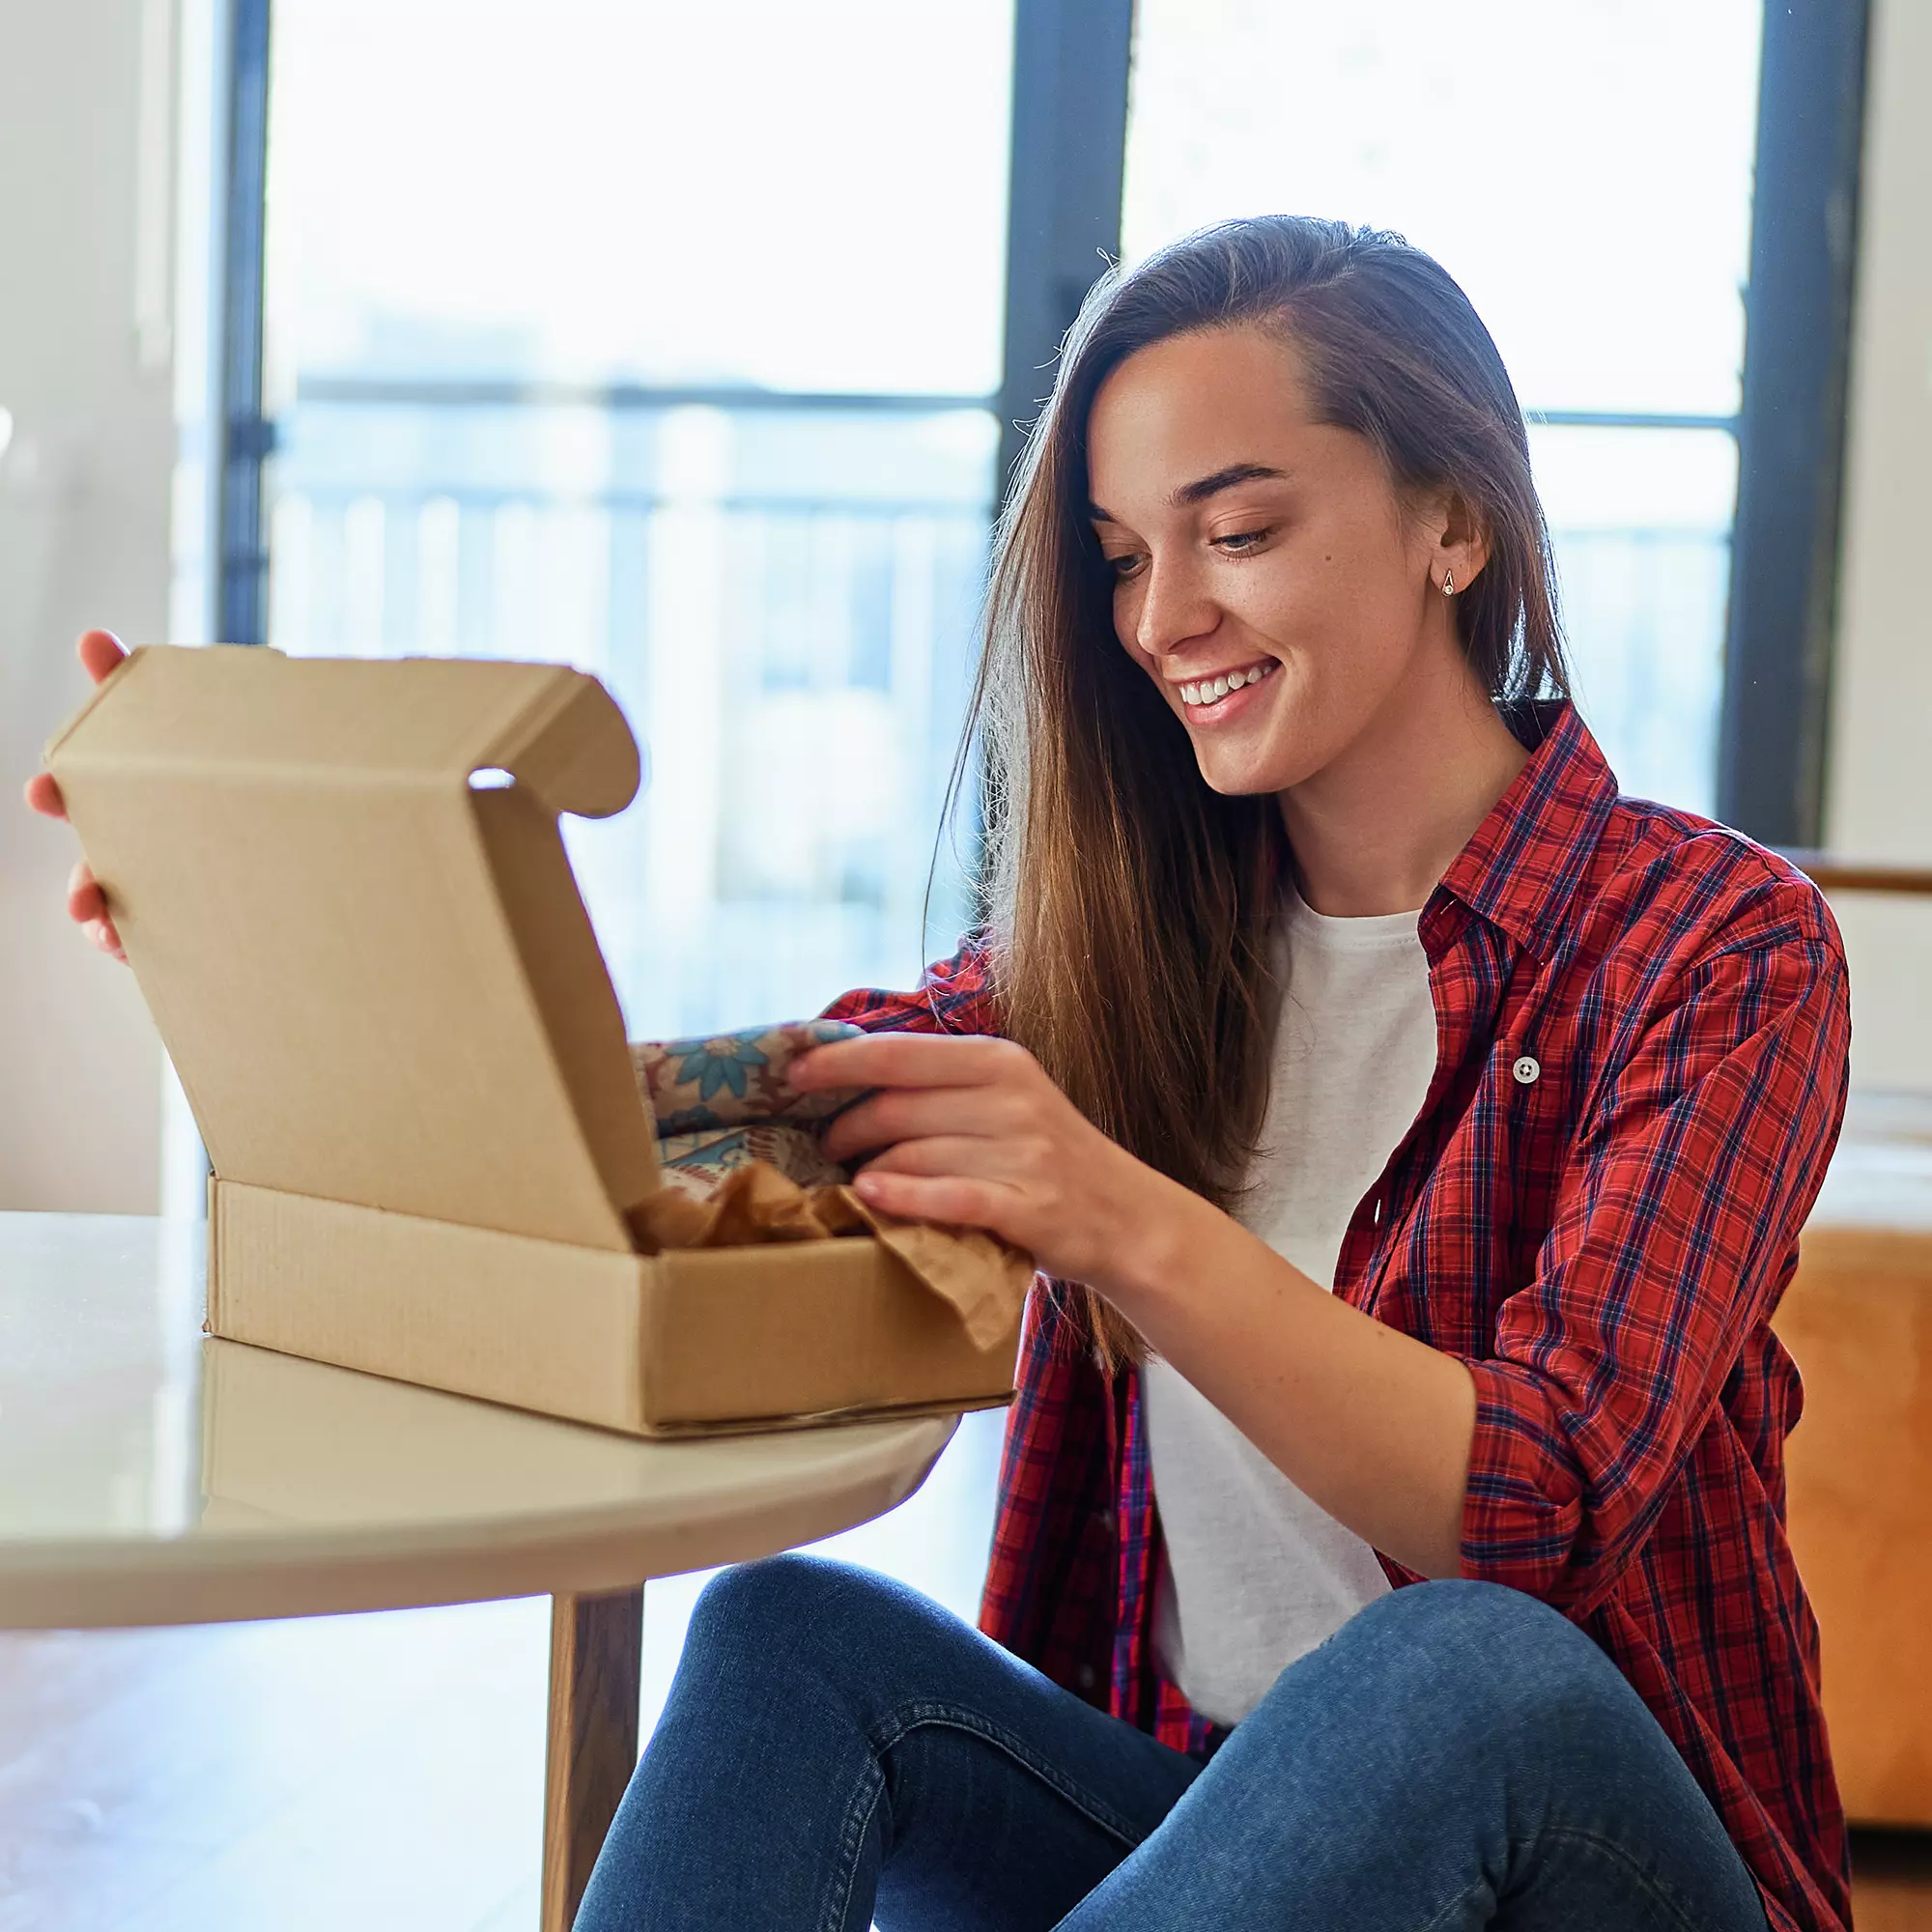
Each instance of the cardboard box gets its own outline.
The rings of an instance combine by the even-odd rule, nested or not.
[[[614,814],[637,793],[639,756],[622,714],[596,680],[561,667],[441,660],[292,660],[265,648],[137,649],[48,749],[47,756],[212,1157],[208,1323],[218,1336],[642,1435],[823,1420],[836,1415],[991,1406],[1010,1397],[1019,1316],[986,1344],[888,1247],[870,1237],[640,1254],[628,1216],[659,1187],[652,1122],[637,1091],[618,1005],[567,860],[556,814]]]

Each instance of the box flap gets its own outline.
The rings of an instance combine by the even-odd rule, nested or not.
[[[606,816],[627,805],[639,782],[638,750],[619,710],[597,681],[563,667],[440,660],[292,660],[266,648],[136,650],[48,750],[48,758],[219,1176],[255,1185],[607,1249],[631,1247],[623,1212],[657,1187],[653,1135],[628,1062],[622,1018],[560,839],[557,810]],[[511,782],[473,788],[477,771],[504,771]]]

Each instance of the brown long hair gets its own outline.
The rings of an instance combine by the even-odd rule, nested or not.
[[[1495,346],[1461,289],[1432,258],[1392,234],[1305,217],[1269,216],[1210,226],[1095,284],[1064,342],[1053,392],[1033,429],[996,534],[981,657],[953,785],[959,785],[978,744],[986,809],[980,905],[1002,1030],[1030,1050],[1086,1116],[1141,1160],[1226,1208],[1237,1193],[1264,1119],[1275,1006],[1266,944],[1289,852],[1274,796],[1218,795],[1201,778],[1185,730],[1114,638],[1111,580],[1089,521],[1086,434],[1093,400],[1106,377],[1136,350],[1181,333],[1253,324],[1278,331],[1298,353],[1316,420],[1358,432],[1375,445],[1399,495],[1443,487],[1461,496],[1490,535],[1488,566],[1456,603],[1460,636],[1472,666],[1498,702],[1568,691],[1545,519],[1532,482],[1524,419]],[[1144,1353],[1129,1323],[1091,1291],[1084,1291],[1087,1329],[1105,1366]]]

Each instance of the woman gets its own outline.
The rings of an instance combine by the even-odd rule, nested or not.
[[[830,1009],[869,1031],[801,1063],[801,1084],[876,1089],[829,1136],[882,1209],[990,1229],[1038,1258],[980,1635],[890,1581],[796,1556],[725,1572],[700,1600],[671,1695],[590,1883],[580,1932],[683,1927],[1293,1927],[1839,1928],[1848,1918],[1844,1836],[1817,1699],[1817,1634],[1782,1532],[1781,1441],[1799,1411],[1798,1377],[1768,1327],[1842,1113],[1847,1038],[1844,962],[1832,920],[1804,879],[1742,838],[1688,814],[1626,799],[1570,706],[1521,413],[1489,335],[1446,273],[1395,237],[1273,217],[1209,229],[1099,286],[1074,326],[1000,534],[976,712],[990,781],[985,927],[913,996],[855,993]],[[84,878],[73,904],[112,948],[112,923]]]

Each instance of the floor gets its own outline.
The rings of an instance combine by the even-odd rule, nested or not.
[[[1932,1926],[1932,1833],[1854,1833],[1855,1885],[1855,1916],[1857,1932],[1927,1932]]]
[[[0,1932],[535,1932],[549,1606],[539,1600],[407,1613],[157,1632],[0,1634]],[[969,1419],[923,1491],[898,1513],[824,1547],[900,1576],[970,1614],[987,1532],[1000,1417]],[[1932,1834],[1860,1837],[1859,1932],[1932,1932]],[[661,1705],[700,1577],[671,1579],[646,1590],[645,1728]]]

